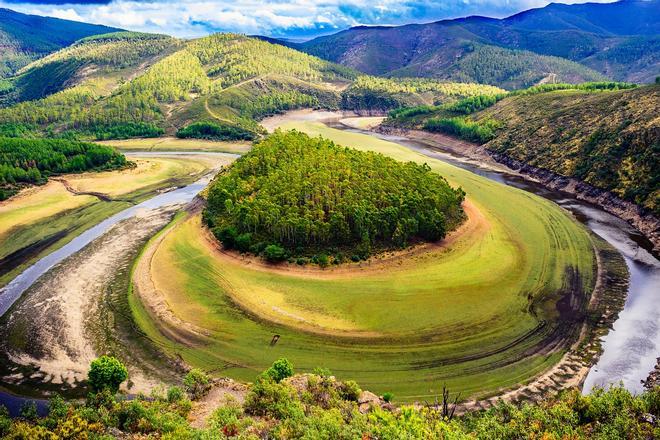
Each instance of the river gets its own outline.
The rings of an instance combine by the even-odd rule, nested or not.
[[[333,119],[325,122],[332,127],[374,136],[403,145],[427,156],[444,161],[490,179],[528,191],[552,200],[574,214],[577,219],[616,248],[624,257],[630,272],[630,287],[625,306],[613,328],[603,340],[604,351],[598,363],[591,369],[584,386],[584,393],[595,387],[622,382],[631,392],[642,392],[642,381],[653,368],[660,353],[660,262],[650,252],[651,247],[644,237],[622,220],[594,206],[579,200],[565,193],[549,190],[541,185],[516,175],[481,166],[474,161],[442,149],[442,145],[432,145],[398,136],[387,135],[348,127]],[[88,230],[58,250],[43,258],[23,272],[0,291],[0,316],[42,275],[59,262],[78,251],[103,234],[113,225],[145,209],[150,209],[191,201],[208,183],[212,176],[206,176],[191,185],[161,194],[116,214]],[[0,403],[10,407],[12,414],[16,414],[19,406],[27,399],[0,392]],[[150,155],[167,155],[190,154],[192,152],[171,152],[165,153],[149,152]],[[39,400],[40,409],[44,408],[44,402]],[[145,155],[143,151],[130,153]],[[225,154],[204,152],[199,154]]]
[[[583,392],[587,393],[595,387],[622,383],[630,392],[638,393],[643,390],[642,382],[653,369],[660,354],[660,261],[651,254],[652,244],[626,222],[593,205],[579,200],[567,193],[549,190],[540,184],[525,179],[518,175],[495,170],[480,165],[473,160],[459,156],[448,150],[443,150],[441,145],[433,145],[399,136],[389,135],[349,127],[334,119],[325,123],[331,127],[373,136],[403,145],[429,157],[444,161],[495,181],[528,191],[551,200],[571,212],[577,219],[619,251],[623,256],[630,273],[629,293],[624,307],[613,327],[603,340],[603,352],[597,364],[590,370],[583,387]]]

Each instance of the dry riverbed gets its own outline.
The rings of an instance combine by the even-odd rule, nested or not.
[[[112,322],[98,318],[107,313],[104,301],[117,273],[128,268],[137,252],[148,239],[169,222],[180,205],[145,211],[116,225],[81,251],[71,256],[47,273],[24,294],[23,298],[2,318],[1,333],[7,335],[2,342],[2,357],[14,364],[2,379],[4,383],[18,385],[24,382],[41,382],[62,390],[76,387],[86,376],[90,362],[110,348],[103,343],[103,335],[107,333]],[[141,369],[129,368],[132,385],[130,392],[147,391],[158,382],[147,376]]]

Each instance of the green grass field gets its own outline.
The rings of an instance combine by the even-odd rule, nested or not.
[[[214,141],[199,139],[180,139],[173,137],[163,137],[161,138],[148,138],[117,140],[99,141],[100,144],[112,146],[122,151],[194,151],[219,152],[241,154],[247,152],[250,148],[250,144],[247,142],[234,141],[236,142],[228,142]]]
[[[126,170],[63,176],[76,191],[93,191],[103,193],[111,197],[113,201],[100,201],[94,196],[72,194],[59,182],[52,180],[43,186],[28,189],[0,204],[0,259],[12,258],[0,272],[0,286],[4,285],[35,261],[62,246],[84,231],[116,213],[155,194],[158,190],[192,182],[208,170],[209,166],[205,158],[168,158],[151,157],[147,158],[131,158],[137,163],[137,167]]]
[[[591,241],[586,230],[555,204],[526,192],[499,184],[448,164],[421,155],[402,146],[369,136],[336,130],[314,122],[287,123],[284,127],[322,135],[343,145],[380,152],[403,161],[425,162],[455,185],[465,188],[472,218],[450,244],[411,254],[409,258],[375,262],[361,267],[342,267],[323,271],[299,269],[273,270],[218,252],[205,234],[200,234],[200,217],[181,217],[163,239],[151,261],[151,279],[177,317],[203,330],[206,336],[186,345],[170,337],[180,332],[178,326],[155,320],[133,291],[129,299],[137,322],[144,331],[170,354],[177,353],[194,366],[242,380],[251,380],[279,356],[288,357],[299,370],[308,371],[317,366],[329,367],[338,377],[357,380],[364,388],[377,392],[392,391],[399,400],[431,400],[446,383],[452,392],[461,392],[463,396],[482,396],[526,381],[559,360],[562,350],[538,355],[538,348],[563,338],[572,328],[565,315],[560,317],[556,303],[572,291],[579,302],[586,302],[594,284],[594,259]],[[275,334],[281,336],[273,347],[270,343]],[[567,276],[573,269],[579,275]]]

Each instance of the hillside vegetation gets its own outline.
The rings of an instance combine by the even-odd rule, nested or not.
[[[331,253],[329,247],[362,258],[368,258],[372,248],[402,247],[415,240],[436,241],[441,239],[464,218],[460,204],[465,196],[461,189],[453,190],[442,177],[412,162],[401,164],[380,154],[362,152],[339,146],[322,138],[311,138],[302,133],[293,131],[286,133],[278,131],[259,143],[216,179],[210,187],[205,218],[215,234],[226,247],[257,253],[264,252],[267,259],[280,260],[291,254],[302,256]],[[287,251],[275,256],[276,246]]]
[[[182,42],[166,36],[126,32],[84,38],[72,46],[36,62],[22,70],[20,75],[5,81],[4,89],[0,86],[0,101],[7,105],[0,109],[0,127],[21,126],[36,134],[50,134],[102,139],[157,136],[165,133],[174,134],[180,130],[188,138],[200,132],[200,137],[226,139],[236,132],[238,139],[248,139],[265,133],[258,123],[261,118],[294,108],[357,109],[385,110],[411,104],[446,102],[477,95],[497,93],[500,89],[472,84],[457,84],[426,80],[387,80],[357,75],[353,70],[282,46],[235,34],[218,34],[188,42]],[[187,126],[200,122],[218,128],[212,129],[219,137]]]
[[[502,127],[494,138],[486,144],[486,148],[534,166],[547,169],[562,175],[575,177],[596,187],[611,191],[622,198],[634,202],[660,217],[660,86],[648,86],[630,90],[588,94],[582,91],[566,92],[555,92],[509,98],[476,115],[478,121],[494,119],[501,123]]]
[[[628,0],[608,4],[588,3],[580,5],[551,4],[542,8],[529,10],[504,19],[495,19],[476,16],[424,24],[414,24],[394,27],[380,26],[352,28],[332,35],[319,37],[295,46],[309,53],[373,75],[402,76],[418,76],[487,83],[507,88],[521,88],[541,81],[548,82],[556,81],[575,82],[599,80],[604,76],[620,81],[653,82],[660,66],[660,52],[656,49],[660,41],[660,21],[658,0]]]
[[[118,31],[119,29],[53,18],[22,14],[8,9],[0,8],[0,79],[11,76],[32,61],[69,45],[77,40],[88,36]]]
[[[473,83],[455,83],[419,78],[385,78],[369,76],[359,76],[342,94],[341,108],[362,111],[384,111],[397,108],[421,105],[435,105],[452,102],[468,97],[479,96],[492,96],[505,92],[497,87]]]
[[[0,138],[0,200],[4,200],[18,190],[22,185],[44,183],[50,175],[55,174],[119,168],[127,165],[126,157],[109,147],[93,144],[60,139],[28,139],[6,138]]]
[[[135,74],[138,66],[149,63],[152,59],[176,47],[178,43],[175,39],[162,35],[127,32],[119,32],[84,38],[62,50],[33,62],[19,71],[17,76],[9,81],[10,86],[0,96],[0,103],[9,104],[16,102],[38,99],[83,82],[93,82],[101,90],[107,92],[119,82]]]
[[[249,439],[381,439],[385,440],[476,439],[600,439],[626,438],[637,439],[657,438],[660,432],[654,420],[660,416],[660,392],[657,388],[634,396],[622,388],[596,391],[583,397],[578,390],[571,390],[556,397],[548,397],[541,402],[516,405],[503,402],[486,411],[471,411],[459,417],[455,412],[454,396],[447,392],[435,402],[417,407],[405,406],[398,408],[389,402],[396,397],[386,392],[382,398],[360,389],[355,381],[338,381],[328,369],[317,368],[314,374],[294,375],[293,365],[285,359],[279,359],[242,392],[246,397],[243,403],[232,398],[213,408],[207,419],[191,423],[203,410],[204,398],[213,386],[211,379],[201,370],[191,370],[183,380],[183,385],[153,391],[151,395],[129,400],[115,394],[119,385],[128,378],[126,368],[114,358],[104,357],[93,362],[88,378],[92,391],[85,402],[68,402],[57,396],[49,401],[49,416],[39,418],[34,407],[27,405],[22,409],[20,418],[11,421],[5,411],[0,411],[0,435],[9,440],[31,438],[107,438],[111,435],[129,439],[148,438],[218,440],[230,438]]]
[[[657,216],[660,212],[660,85],[640,87],[624,83],[593,83],[575,86],[563,85],[545,85],[501,95],[468,98],[447,106],[422,106],[392,111],[385,124],[398,127],[417,128],[451,134],[469,141],[485,144],[487,149],[533,166],[546,169],[565,176],[575,177],[601,189],[607,190],[652,212]]]

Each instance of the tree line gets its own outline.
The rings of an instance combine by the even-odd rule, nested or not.
[[[104,170],[124,167],[128,163],[125,157],[110,147],[64,139],[40,139],[0,138],[0,199],[5,199],[17,191],[22,184],[37,184],[45,182],[50,175],[65,173],[74,173],[92,170]]]
[[[308,256],[341,248],[350,256],[366,257],[379,248],[400,247],[417,240],[434,241],[441,239],[463,219],[461,204],[465,192],[450,187],[446,181],[425,165],[398,162],[379,154],[342,147],[322,138],[311,138],[303,133],[279,131],[263,140],[216,179],[210,187],[204,218],[216,236],[227,246],[256,253],[264,252],[269,245],[275,245],[285,250],[281,255]],[[280,250],[272,246],[265,257]]]

